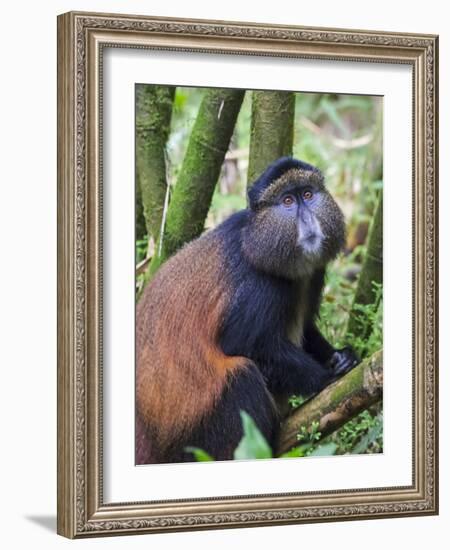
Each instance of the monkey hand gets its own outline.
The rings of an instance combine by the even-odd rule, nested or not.
[[[340,377],[355,367],[360,361],[360,360],[351,347],[348,346],[341,349],[335,350],[330,359],[328,360],[327,365],[333,372],[336,377]]]

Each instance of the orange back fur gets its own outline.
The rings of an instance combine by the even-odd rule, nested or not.
[[[218,344],[218,331],[222,316],[229,301],[218,239],[212,234],[207,234],[186,246],[164,264],[146,288],[137,308],[136,331],[136,393],[137,405],[144,420],[154,431],[158,448],[163,449],[185,431],[195,426],[203,416],[213,409],[227,382],[227,376],[240,367],[244,367],[249,361],[242,357],[229,357],[224,354]]]

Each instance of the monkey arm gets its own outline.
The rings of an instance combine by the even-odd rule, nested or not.
[[[309,322],[305,328],[303,338],[303,349],[323,365],[326,365],[336,350],[324,337],[313,322]]]
[[[336,376],[340,376],[350,370],[361,361],[353,351],[351,347],[345,347],[341,349],[334,348],[324,337],[320,332],[314,323],[310,323],[305,327],[303,349],[324,366],[332,369]]]
[[[307,395],[320,391],[340,374],[327,364],[335,351],[323,338],[318,331],[313,331],[309,338],[310,348],[301,349],[286,337],[286,325],[289,321],[290,302],[292,301],[292,286],[284,280],[270,277],[250,270],[243,273],[239,287],[223,318],[219,333],[219,342],[224,353],[229,356],[241,356],[249,358],[258,366],[265,378],[269,390],[277,394],[286,394],[299,393]],[[313,344],[313,335],[317,341]]]
[[[221,336],[221,346],[226,355],[234,355],[247,357],[258,366],[266,381],[269,390],[275,394],[287,394],[300,393],[306,395],[318,392],[331,382],[335,375],[332,369],[326,367],[304,350],[298,347],[278,333],[268,330],[255,335],[255,325],[251,323],[245,323],[241,325],[228,323]]]
[[[295,345],[288,340],[283,341],[266,348],[254,358],[266,380],[269,390],[275,394],[290,394],[297,393],[308,395],[319,392],[335,378],[335,373],[330,369],[322,365],[313,357],[305,351]]]

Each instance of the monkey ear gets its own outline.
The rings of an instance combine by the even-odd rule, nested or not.
[[[252,185],[252,187],[248,189],[247,194],[247,199],[248,207],[252,210],[256,210],[258,201],[259,193],[257,189],[256,190],[255,185]]]
[[[251,201],[250,194],[250,190],[247,190],[246,195],[247,203],[247,207],[250,208],[251,208]]]

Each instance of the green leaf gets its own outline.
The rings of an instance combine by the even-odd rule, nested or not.
[[[293,448],[286,452],[281,455],[280,454],[280,458],[294,458],[303,457],[307,456],[307,454],[311,447],[311,445],[307,444],[309,445],[301,445]]]
[[[363,436],[358,444],[352,449],[351,454],[362,454],[368,449],[371,444],[375,442],[382,432],[383,425],[381,421],[377,418],[377,423],[370,429],[367,434]]]
[[[249,414],[241,410],[240,413],[242,421],[244,434],[240,442],[234,452],[234,460],[251,459],[257,459],[272,458],[272,451],[269,445]]]
[[[290,406],[294,409],[298,408],[301,405],[307,400],[307,398],[303,396],[297,395],[293,395],[289,397],[288,402]]]
[[[331,442],[331,443],[326,444],[318,446],[309,456],[328,456],[336,454],[337,446],[336,444]]]
[[[184,448],[185,452],[188,452],[193,454],[196,461],[201,462],[215,461],[214,460],[214,458],[205,451],[201,449],[196,447],[191,447],[189,446]]]

